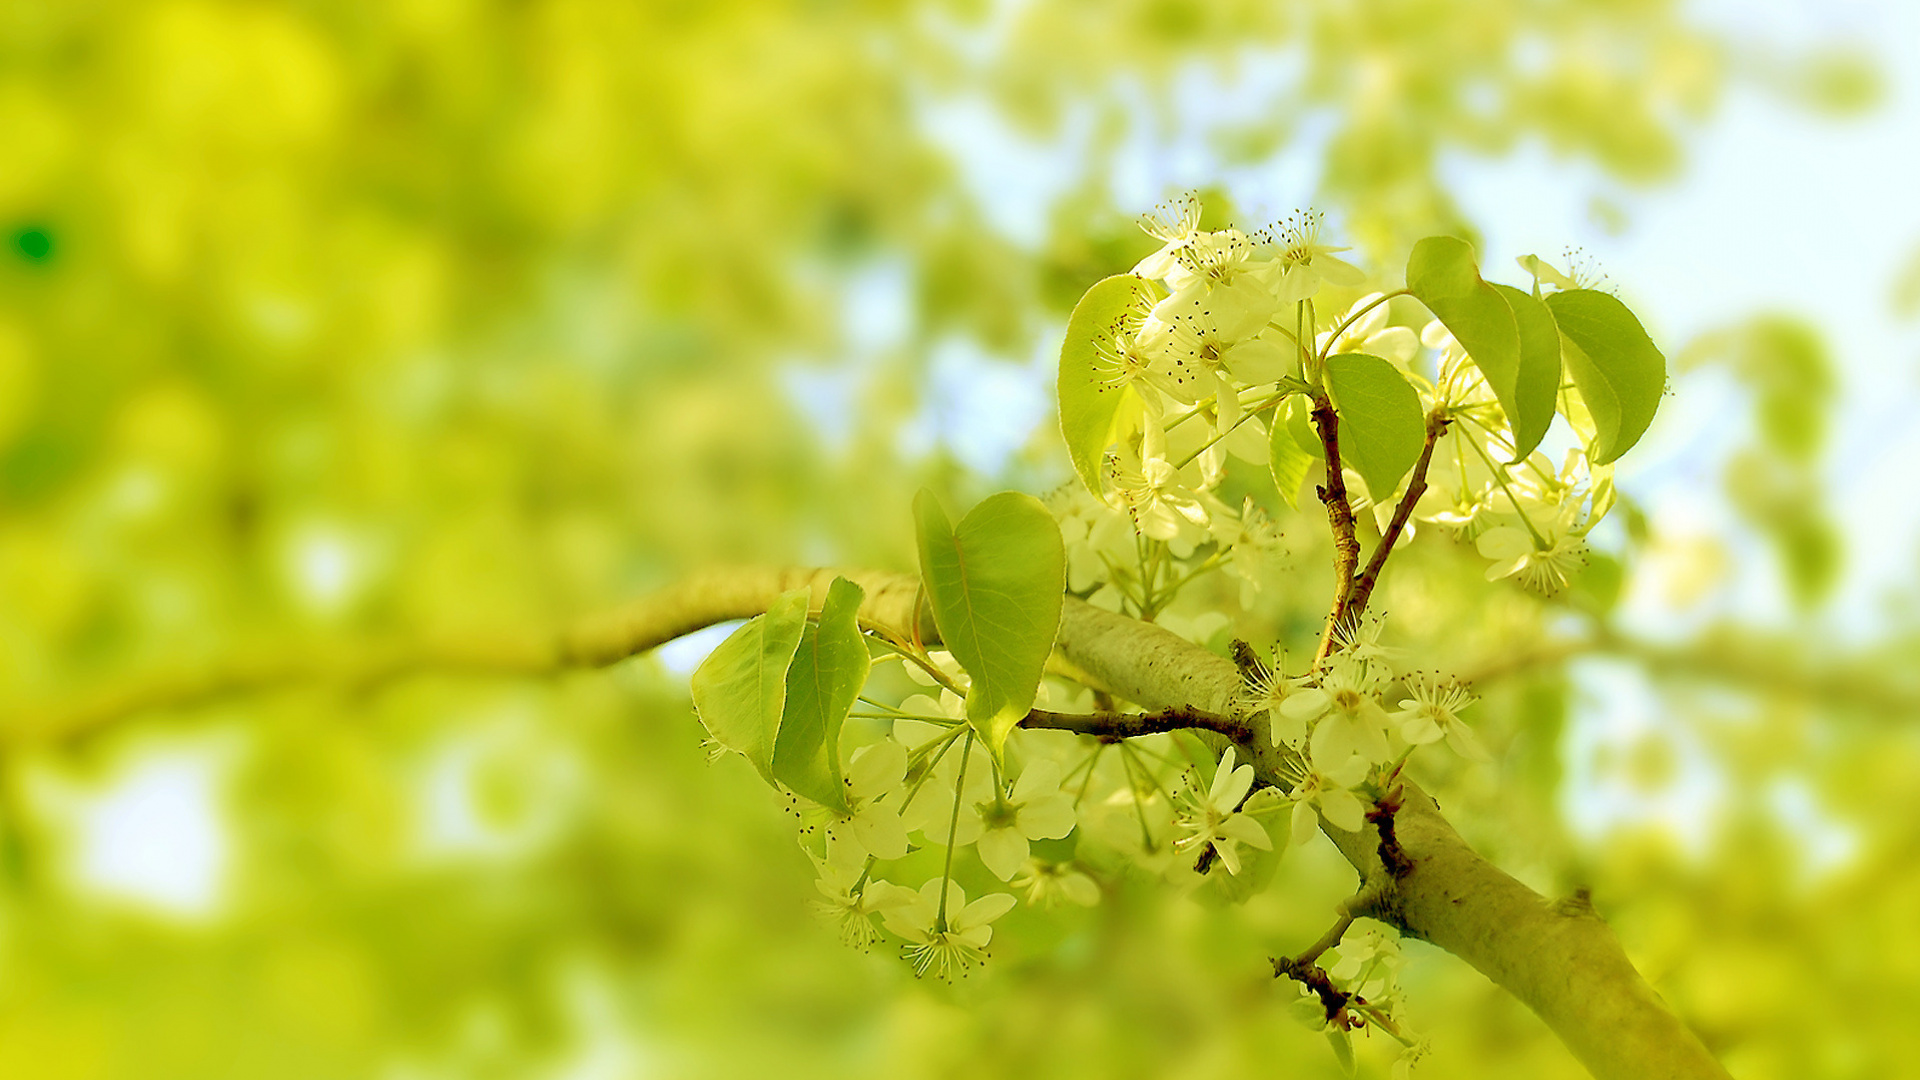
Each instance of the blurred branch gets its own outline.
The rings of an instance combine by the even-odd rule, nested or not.
[[[1590,636],[1551,641],[1492,659],[1462,674],[1462,682],[1480,685],[1532,670],[1553,667],[1583,655],[1612,656],[1631,660],[1653,675],[1673,680],[1722,684],[1734,689],[1790,697],[1829,708],[1852,708],[1887,719],[1920,718],[1920,669],[1896,657],[1900,646],[1890,648],[1887,656],[1808,657],[1806,642],[1761,636],[1729,628],[1708,631],[1699,640],[1682,645],[1664,645],[1626,637],[1598,627]]]
[[[1585,907],[1553,904],[1475,854],[1444,819],[1431,798],[1409,781],[1393,827],[1406,864],[1397,875],[1382,865],[1377,824],[1349,834],[1323,821],[1321,826],[1380,899],[1373,915],[1461,957],[1531,1007],[1601,1080],[1648,1077],[1727,1077],[1723,1069],[1642,980],[1605,924]],[[708,625],[759,614],[785,591],[808,586],[820,603],[834,576],[847,576],[867,590],[859,618],[870,629],[904,640],[935,641],[938,635],[920,604],[917,577],[893,573],[759,567],[709,571],[611,612],[551,631],[347,657],[337,664],[322,658],[212,669],[196,677],[152,680],[75,705],[20,712],[3,729],[12,742],[78,737],[121,718],[156,709],[184,707],[235,694],[317,681],[367,685],[410,674],[443,671],[528,675],[606,666]],[[1067,598],[1056,640],[1057,651],[1113,694],[1166,718],[1236,717],[1244,682],[1236,665],[1159,627]],[[1208,728],[1210,738],[1241,736],[1259,781],[1284,785],[1281,754],[1257,719]]]
[[[781,593],[809,586],[817,611],[834,576],[847,576],[866,590],[861,623],[904,640],[931,634],[931,623],[915,629],[918,579],[892,573],[825,569],[746,567],[705,571],[626,605],[553,628],[337,649],[289,648],[275,655],[232,658],[210,665],[158,672],[67,701],[0,707],[0,745],[48,744],[80,739],[125,719],[150,712],[201,707],[245,695],[316,686],[361,693],[397,679],[426,674],[453,674],[486,677],[543,677],[570,670],[603,668],[710,625],[759,614]]]

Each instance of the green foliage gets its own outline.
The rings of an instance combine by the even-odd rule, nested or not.
[[[1031,709],[1059,622],[1065,587],[1065,554],[1059,528],[1045,506],[1031,496],[1010,491],[984,499],[953,528],[934,495],[923,491],[915,500],[922,578],[942,641],[972,680],[966,696],[966,718],[997,756],[1013,726]]]
[[[1572,289],[1551,294],[1545,299],[1564,336],[1566,367],[1586,402],[1596,426],[1596,440],[1591,453],[1596,464],[1605,464],[1618,458],[1637,442],[1648,426],[1666,389],[1666,361],[1631,311],[1614,296],[1588,289]]]
[[[1549,428],[1556,409],[1562,374],[1561,337],[1551,312],[1540,299],[1511,286],[1494,283],[1494,287],[1508,303],[1514,315],[1520,346],[1518,371],[1513,376],[1510,398],[1500,398],[1513,426],[1516,443],[1514,453],[1515,461],[1523,458],[1537,447]],[[1497,395],[1504,384],[1488,375]]]
[[[1409,291],[1430,309],[1478,365],[1512,423],[1516,441],[1516,461],[1537,446],[1551,422],[1559,383],[1560,351],[1549,314],[1533,299],[1512,288],[1488,283],[1480,275],[1471,245],[1457,238],[1441,236],[1423,239],[1413,248],[1406,274]]]
[[[692,696],[700,719],[717,743],[746,757],[769,783],[773,783],[776,747],[788,690],[788,671],[806,630],[809,593],[804,587],[782,595],[764,614],[750,619],[709,655],[692,675]]]
[[[806,628],[787,673],[785,705],[773,752],[772,776],[800,795],[838,810],[847,810],[839,746],[841,729],[868,676],[870,657],[856,618],[865,592],[846,578],[836,578],[831,584],[817,623]]]
[[[1111,373],[1103,371],[1102,355],[1110,356],[1122,321],[1150,300],[1152,287],[1142,278],[1129,274],[1111,276],[1090,287],[1073,308],[1060,352],[1056,396],[1062,433],[1074,467],[1089,490],[1097,493],[1101,487],[1099,471],[1103,453],[1112,439],[1114,421],[1127,394],[1123,386],[1113,384]]]
[[[1341,461],[1353,464],[1377,501],[1389,498],[1419,457],[1424,440],[1425,423],[1419,395],[1395,367],[1382,358],[1363,354],[1345,354],[1327,358],[1326,373],[1331,393],[1340,413]]]

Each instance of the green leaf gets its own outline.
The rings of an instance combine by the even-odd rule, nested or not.
[[[914,501],[923,581],[940,637],[972,681],[965,705],[968,719],[997,757],[1009,732],[1030,709],[1059,625],[1066,581],[1064,547],[1057,524],[1041,502],[1022,493],[1004,492],[983,500],[953,529],[934,495],[923,490]]]
[[[1296,446],[1316,461],[1324,459],[1324,449],[1317,430],[1312,423],[1309,406],[1301,398],[1289,398],[1284,406],[1286,410],[1286,426],[1294,438]]]
[[[1596,425],[1596,435],[1589,451],[1594,465],[1615,461],[1639,440],[1652,420],[1666,385],[1666,361],[1631,311],[1614,296],[1593,290],[1577,289],[1553,293],[1545,299],[1565,339],[1563,351],[1567,367]]]
[[[1513,310],[1500,290],[1481,278],[1470,244],[1453,237],[1437,236],[1418,241],[1410,257],[1407,272],[1408,289],[1443,323],[1487,378],[1497,398],[1518,429],[1522,410],[1515,396],[1522,361],[1520,333]]]
[[[1099,471],[1105,449],[1110,442],[1115,416],[1129,391],[1105,384],[1096,362],[1104,348],[1109,350],[1125,316],[1138,302],[1151,296],[1152,286],[1144,279],[1128,274],[1109,277],[1090,287],[1072,311],[1062,346],[1057,380],[1060,426],[1072,461],[1083,482],[1097,495],[1100,491]]]
[[[1298,397],[1289,397],[1278,406],[1279,413],[1269,429],[1270,468],[1279,492],[1289,506],[1297,509],[1299,489],[1316,458],[1301,447],[1290,427],[1293,411],[1305,415],[1305,407]]]
[[[772,775],[796,793],[843,812],[848,809],[838,744],[841,728],[867,678],[871,660],[856,617],[865,592],[846,578],[836,578],[832,583],[816,626],[806,628],[786,674],[785,707],[772,754]]]
[[[1555,412],[1562,369],[1560,332],[1550,310],[1542,301],[1519,289],[1495,283],[1494,287],[1509,304],[1518,329],[1520,346],[1518,367],[1509,398],[1497,383],[1492,386],[1506,413],[1515,435],[1515,462],[1523,459],[1536,448],[1550,426]]]
[[[1349,464],[1360,473],[1375,501],[1388,500],[1421,454],[1425,436],[1425,422],[1417,392],[1391,363],[1379,357],[1363,354],[1342,354],[1327,359],[1326,370],[1329,387],[1340,416],[1340,445],[1342,464]]]
[[[772,768],[775,743],[785,704],[787,671],[805,631],[810,592],[805,587],[780,595],[765,614],[749,620],[709,655],[693,674],[690,685],[698,717],[716,742],[747,757],[770,784],[774,779]]]

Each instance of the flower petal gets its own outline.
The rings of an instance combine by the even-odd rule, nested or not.
[[[1021,868],[1029,854],[1028,841],[1012,828],[1000,827],[987,830],[981,834],[976,842],[976,848],[982,863],[1002,881],[1006,881]]]
[[[1027,804],[1020,809],[1017,820],[1020,832],[1029,840],[1064,838],[1075,827],[1076,815],[1072,797],[1061,792]]]

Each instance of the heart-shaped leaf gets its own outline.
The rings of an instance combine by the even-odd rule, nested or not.
[[[1483,372],[1500,403],[1518,428],[1525,413],[1515,395],[1522,362],[1522,340],[1513,309],[1501,290],[1481,278],[1471,245],[1455,237],[1435,236],[1417,242],[1410,257],[1407,272],[1408,290],[1438,318]]]
[[[1022,493],[1004,492],[981,501],[954,529],[933,494],[923,491],[914,501],[923,581],[941,639],[972,680],[966,700],[967,718],[997,756],[1009,732],[1030,710],[1059,625],[1065,587],[1065,552],[1058,525],[1040,501]]]

